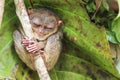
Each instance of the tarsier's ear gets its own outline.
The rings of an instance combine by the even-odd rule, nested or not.
[[[28,14],[29,15],[30,15],[34,13],[33,9],[29,9],[27,10]]]
[[[62,26],[63,25],[63,21],[61,20],[58,21],[58,26]]]

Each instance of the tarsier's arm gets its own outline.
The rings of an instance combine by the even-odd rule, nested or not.
[[[63,32],[59,31],[55,34],[54,34],[47,39],[47,41],[44,51],[45,49],[46,59],[46,65],[48,70],[52,69],[57,61],[61,51],[62,45],[61,46],[62,33]]]
[[[33,56],[42,55],[48,70],[50,70],[55,64],[58,58],[61,51],[61,45],[62,33],[63,32],[59,31],[58,32],[49,37],[46,41],[47,42],[36,42],[38,41],[28,39],[27,37],[22,39],[22,44],[24,47],[29,53],[30,55],[30,52]]]
[[[49,70],[53,68],[58,58],[61,51],[61,45],[62,33],[63,32],[59,31],[58,32],[49,37],[45,42],[36,42],[38,41],[28,39],[27,37],[22,39],[22,44],[26,50],[34,56],[36,56],[40,54],[41,55],[42,55],[48,70]]]

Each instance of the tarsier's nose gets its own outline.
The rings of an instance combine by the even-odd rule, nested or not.
[[[39,33],[42,34],[44,33],[44,28],[42,27],[39,28]]]

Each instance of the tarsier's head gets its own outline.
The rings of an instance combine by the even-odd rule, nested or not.
[[[28,11],[29,16],[30,18],[30,22],[32,26],[33,31],[36,37],[40,40],[44,40],[54,33],[57,32],[57,31],[59,27],[62,23],[61,19],[60,21],[59,19],[54,13],[47,9],[43,8],[39,9],[32,9]]]

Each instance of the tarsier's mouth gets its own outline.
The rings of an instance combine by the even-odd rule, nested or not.
[[[47,40],[49,37],[50,36],[56,33],[56,32],[51,33],[53,34],[43,34],[42,36],[40,35],[35,35],[35,39],[39,42],[41,42]]]
[[[50,35],[47,35],[43,34],[41,35],[37,35],[36,34],[35,39],[39,42],[47,40]]]
[[[45,40],[42,40],[36,39],[37,42],[43,42]]]
[[[41,36],[42,37],[46,35],[44,34],[40,34],[39,32],[39,36]]]

